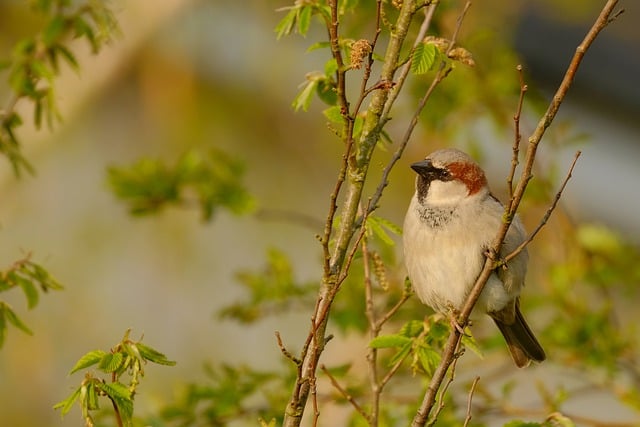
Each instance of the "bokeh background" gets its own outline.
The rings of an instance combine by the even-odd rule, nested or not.
[[[307,71],[323,68],[324,52],[304,53],[309,41],[297,36],[277,41],[273,29],[283,14],[275,9],[289,5],[284,1],[163,0],[112,2],[124,34],[95,57],[83,43],[77,44],[80,74],[65,68],[57,86],[63,120],[52,132],[22,127],[20,133],[26,155],[38,173],[16,181],[6,160],[0,161],[0,262],[5,267],[28,251],[66,286],[64,291],[46,295],[35,310],[28,312],[22,294],[6,297],[36,334],[29,337],[11,328],[0,356],[0,420],[7,426],[69,426],[81,424],[76,409],[63,420],[50,407],[65,396],[80,379],[65,374],[85,351],[113,346],[128,327],[179,364],[174,368],[152,367],[137,399],[139,411],[153,411],[184,382],[200,378],[204,362],[238,361],[268,367],[281,357],[272,333],[279,329],[289,342],[300,342],[308,313],[286,313],[249,329],[218,318],[215,311],[243,296],[233,276],[239,270],[263,266],[265,249],[278,246],[291,257],[301,281],[319,277],[319,248],[312,231],[295,224],[250,216],[236,217],[222,211],[208,224],[193,210],[170,210],[149,218],[132,218],[109,191],[106,179],[108,166],[129,164],[142,155],[171,160],[187,149],[221,148],[243,160],[247,168],[246,184],[262,209],[299,212],[322,220],[333,183],[340,148],[318,115],[323,107],[315,102],[309,113],[295,112],[289,107]],[[565,171],[576,149],[584,151],[562,203],[573,218],[603,223],[618,230],[636,244],[640,243],[640,192],[640,85],[640,40],[638,4],[623,1],[626,13],[595,43],[556,122],[554,152],[542,150],[541,167],[552,161]],[[558,84],[569,58],[601,6],[602,1],[491,1],[475,3],[469,14],[470,25],[481,27],[511,47],[527,68],[530,87],[544,97]],[[400,224],[412,189],[413,176],[406,165],[430,149],[420,130],[394,175],[386,197],[385,216]],[[24,1],[0,1],[0,57],[8,57],[15,41],[38,30],[39,21]],[[498,142],[480,111],[476,121],[456,141],[472,133],[486,153],[483,159],[493,182],[504,179],[510,145]],[[537,120],[533,117],[523,119],[523,131],[531,130]],[[7,85],[1,82],[0,100],[9,98]],[[573,141],[569,147],[558,149],[564,137]]]

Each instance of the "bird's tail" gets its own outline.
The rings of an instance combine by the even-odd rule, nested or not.
[[[538,362],[544,361],[546,357],[545,352],[526,322],[519,308],[519,301],[516,300],[515,307],[515,315],[513,323],[508,324],[501,319],[491,316],[504,337],[512,357],[515,363],[518,367],[525,367],[529,365],[532,360]]]

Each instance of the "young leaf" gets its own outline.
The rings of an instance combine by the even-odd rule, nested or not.
[[[323,111],[323,115],[333,124],[338,125],[342,125],[344,121],[344,119],[341,113],[341,109],[340,106],[335,105],[333,106],[328,108],[324,110]]]
[[[484,357],[483,353],[480,347],[475,339],[471,334],[469,329],[467,328],[465,332],[462,336],[462,343],[464,347],[469,349],[481,359],[485,358]]]
[[[319,79],[315,78],[311,78],[306,81],[301,91],[297,94],[292,103],[294,111],[302,110],[307,112],[310,105],[312,98],[313,94],[317,87]]]
[[[412,341],[411,338],[404,336],[395,334],[393,335],[381,335],[376,337],[370,341],[369,346],[373,348],[388,348],[401,347]]]
[[[305,5],[298,9],[299,13],[297,19],[298,33],[303,36],[307,36],[306,35],[309,29],[313,10],[311,5]]]
[[[170,366],[174,366],[177,362],[167,359],[166,355],[150,347],[138,342],[136,345],[140,354],[144,359],[157,364],[165,365]]]
[[[112,373],[117,371],[121,367],[124,357],[124,355],[120,352],[116,352],[114,353],[105,353],[100,362],[98,368],[106,373]]]
[[[98,388],[110,397],[113,398],[117,398],[125,400],[131,400],[131,392],[129,388],[125,385],[121,383],[117,382],[103,382],[98,384]]]
[[[417,337],[424,329],[424,322],[417,320],[412,320],[404,324],[399,333],[399,334],[406,337]]]
[[[282,20],[276,25],[275,30],[277,35],[276,37],[278,40],[284,36],[290,35],[295,25],[298,13],[297,8],[291,8]]]
[[[68,413],[76,401],[77,401],[81,394],[81,388],[83,387],[78,387],[71,395],[62,401],[57,403],[53,407],[54,410],[61,409],[61,417]]]
[[[3,302],[0,302],[0,309],[3,313],[3,315],[6,319],[10,323],[17,328],[26,333],[33,336],[33,333],[22,321],[15,313],[10,306]]]
[[[87,368],[100,362],[107,353],[101,350],[96,350],[89,352],[82,356],[68,374],[72,374],[77,371],[83,369]]]
[[[411,71],[415,74],[423,74],[429,71],[433,66],[436,60],[438,51],[436,46],[433,44],[420,43],[415,49],[413,53],[412,61],[411,66]]]
[[[433,348],[425,346],[420,346],[417,352],[418,359],[423,370],[429,375],[431,375],[440,362],[441,358],[440,353],[434,350]]]

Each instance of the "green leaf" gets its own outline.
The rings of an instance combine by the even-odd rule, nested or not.
[[[519,420],[513,420],[503,425],[505,426],[502,427],[543,427],[543,425],[539,423],[533,422],[526,422]]]
[[[297,94],[292,103],[293,111],[300,111],[298,110],[308,111],[313,95],[317,87],[319,80],[316,78],[310,78],[305,82],[301,91]]]
[[[7,328],[6,323],[4,311],[0,306],[0,347],[1,349],[3,345],[5,340]]]
[[[66,18],[62,15],[56,15],[49,23],[42,33],[42,40],[46,46],[52,46],[64,31],[66,26]]]
[[[341,109],[340,106],[335,105],[324,110],[323,111],[323,115],[333,124],[338,125],[342,125],[344,122],[344,118],[341,113]]]
[[[438,52],[437,47],[433,44],[420,43],[415,49],[413,53],[412,61],[411,66],[411,71],[415,74],[423,74],[429,71],[433,66],[438,56]]]
[[[33,333],[19,317],[15,313],[10,306],[3,302],[0,302],[0,310],[2,310],[6,319],[10,323],[17,328],[26,333],[33,336]]]
[[[73,53],[62,44],[56,44],[53,48],[56,52],[62,56],[73,70],[77,72],[79,71],[79,65]]]
[[[98,389],[96,387],[96,381],[95,379],[86,384],[86,392],[84,396],[84,399],[82,403],[84,407],[88,410],[94,410],[99,409]]]
[[[109,383],[107,382],[103,382],[98,384],[98,388],[102,391],[109,396],[113,398],[117,398],[127,400],[131,400],[132,396],[129,387],[119,382],[113,382]]]
[[[475,339],[471,334],[470,330],[467,328],[462,336],[462,343],[464,347],[469,349],[481,359],[485,358],[484,357],[483,353],[478,343]]]
[[[407,337],[412,337],[410,338],[416,337],[422,333],[424,329],[424,322],[417,320],[411,320],[403,325],[399,333],[401,335]]]
[[[420,346],[417,351],[417,356],[419,361],[422,368],[427,374],[431,375],[439,364],[441,359],[440,353],[432,348],[427,346]]]
[[[307,36],[306,35],[309,29],[312,15],[313,9],[311,5],[305,5],[298,9],[299,12],[297,17],[297,21],[298,33],[303,36]]]
[[[82,356],[76,363],[69,373],[70,375],[79,370],[87,368],[100,362],[107,353],[101,350],[96,350],[89,352]]]
[[[297,8],[291,8],[282,20],[281,19],[274,29],[277,35],[276,37],[278,40],[284,36],[290,35],[295,25],[298,14]]]
[[[575,427],[575,423],[569,418],[558,412],[553,412],[547,419],[547,421],[552,423],[553,427]]]
[[[53,407],[54,410],[61,409],[61,417],[68,413],[74,404],[80,396],[82,387],[78,387],[71,395],[62,401],[57,403]]]
[[[27,300],[27,305],[29,309],[33,308],[38,304],[39,300],[39,294],[36,286],[33,281],[21,276],[21,275],[14,271],[8,273],[8,277],[11,277],[14,282],[20,286]]]
[[[370,215],[372,216],[367,217],[367,223],[370,232],[378,238],[385,244],[389,246],[394,246],[395,244],[394,240],[389,236],[386,230],[388,230],[397,235],[401,234],[401,228],[397,226],[390,221],[377,216]]]
[[[320,41],[322,42],[318,42],[314,43],[308,47],[306,51],[307,53],[320,49],[326,48],[330,48],[330,42],[324,41]]]
[[[392,348],[405,346],[407,343],[411,343],[412,339],[405,336],[395,334],[393,335],[381,335],[373,339],[369,342],[369,346],[373,348]]]
[[[140,354],[144,359],[157,364],[169,366],[173,366],[176,365],[176,362],[170,360],[162,353],[148,346],[138,342],[136,345]]]
[[[106,373],[112,373],[117,371],[121,367],[124,357],[124,355],[120,352],[116,352],[114,353],[105,353],[103,357],[102,357],[98,366],[99,369]]]

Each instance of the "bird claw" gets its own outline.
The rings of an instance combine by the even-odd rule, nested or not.
[[[459,314],[459,311],[452,306],[450,304],[448,307],[447,318],[449,322],[451,327],[456,329],[461,335],[465,336],[469,336],[464,330],[465,325],[461,325],[458,321],[457,319]]]
[[[488,248],[484,251],[484,255],[489,259],[494,262],[495,266],[495,268],[501,267],[506,270],[508,267],[505,259],[497,254],[493,248]]]

